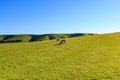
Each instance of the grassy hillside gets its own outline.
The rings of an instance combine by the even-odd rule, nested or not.
[[[30,42],[28,41],[32,38],[31,35],[0,35],[0,39],[1,43],[8,42],[18,42],[15,40],[21,40],[21,42]]]
[[[22,42],[30,42],[28,41],[32,38],[31,37],[30,35],[10,35],[5,38],[4,39],[5,41],[18,40],[22,40]]]
[[[58,44],[59,43],[54,40],[50,40],[38,42],[28,43],[29,42],[21,43],[12,43],[0,44],[0,80],[120,80],[120,43],[119,45],[120,37],[120,33],[115,33],[113,34],[106,34],[89,36],[75,37],[66,39],[67,41],[66,43],[62,45],[58,45]]]
[[[51,40],[59,38],[66,38],[70,37],[68,38],[72,37],[81,36],[92,35],[94,34],[86,33],[76,33],[74,34],[50,34],[36,35],[25,35],[27,34],[19,35],[0,35],[0,43],[4,43],[13,42],[29,42],[40,41],[47,40]]]

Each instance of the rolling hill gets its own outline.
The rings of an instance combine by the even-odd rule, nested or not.
[[[104,34],[89,36],[91,35],[85,36],[76,37],[68,38],[66,39],[66,43],[62,45],[57,45],[60,43],[55,40],[53,40],[40,41],[29,43],[28,42],[22,43],[12,43],[0,44],[0,80],[120,80],[120,37],[120,33],[112,33],[110,34]]]
[[[47,40],[51,40],[59,38],[68,38],[80,36],[93,35],[95,34],[87,33],[76,33],[74,34],[50,34],[36,35],[25,34],[15,35],[0,35],[0,43],[4,43],[13,42],[31,42],[40,41]]]

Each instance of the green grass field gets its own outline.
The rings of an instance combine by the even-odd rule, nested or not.
[[[58,45],[58,42],[55,40],[51,40],[35,42],[28,43],[30,42],[16,43],[4,43],[0,44],[0,80],[120,80],[120,33],[113,33],[111,34],[105,34],[89,36],[76,37],[72,38],[66,38],[67,42],[66,43],[62,45]]]

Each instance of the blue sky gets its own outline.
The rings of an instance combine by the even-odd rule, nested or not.
[[[0,0],[0,34],[38,34],[57,33],[100,33],[119,32],[120,30],[120,0]]]

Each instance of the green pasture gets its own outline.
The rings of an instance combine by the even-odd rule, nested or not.
[[[120,80],[120,33],[115,33],[111,34],[105,34],[95,35],[89,36],[91,35],[78,37],[68,38],[66,39],[66,43],[62,45],[58,45],[60,44],[55,40],[50,40],[34,42],[30,42],[12,43],[1,43],[0,46],[0,80]]]

